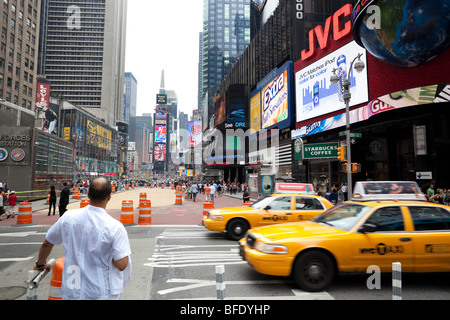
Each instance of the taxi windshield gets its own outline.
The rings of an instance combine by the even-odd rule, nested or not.
[[[352,229],[357,222],[371,209],[369,206],[350,204],[345,204],[332,208],[324,212],[312,220],[317,223],[322,223],[327,225],[344,231],[348,231]]]
[[[264,209],[268,204],[269,203],[273,200],[273,197],[269,196],[262,198],[251,205],[250,207],[256,209]]]

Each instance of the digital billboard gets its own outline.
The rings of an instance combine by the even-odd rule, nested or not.
[[[166,124],[167,118],[167,107],[156,107],[155,120],[155,124]]]
[[[264,88],[262,92],[262,100],[261,123],[262,128],[265,129],[281,122],[288,118],[289,89],[288,80],[289,77],[287,69],[279,75],[272,81],[267,85]]]
[[[219,94],[216,94],[214,100],[214,107],[215,111],[214,114],[215,126],[218,126],[224,122],[226,117],[225,95],[220,96]]]
[[[157,162],[165,162],[166,160],[166,145],[164,144],[155,144],[154,149],[154,161]]]
[[[261,126],[261,92],[257,91],[250,100],[250,129],[252,134],[257,132],[260,130]]]
[[[160,105],[166,105],[168,101],[167,98],[167,94],[157,94],[156,103]]]
[[[240,128],[245,129],[247,126],[247,122],[245,110],[246,110],[246,99],[247,101],[246,93],[244,85],[230,85],[227,91],[226,102],[227,109],[226,118],[226,123],[225,128],[230,129],[234,128],[236,129]]]
[[[276,127],[279,129],[290,127],[293,117],[293,82],[292,78],[293,70],[293,64],[289,61],[279,68],[273,70],[257,85],[257,89],[250,94],[250,112],[249,116],[251,133],[255,133],[262,129],[271,129]]]
[[[194,121],[196,122],[190,122],[188,123],[189,141],[189,147],[195,147],[200,144],[202,143],[202,138],[203,134],[202,129],[202,122],[198,121]]]
[[[361,53],[362,55],[361,59],[367,66],[367,59],[366,50],[357,45],[355,41],[353,41],[319,60],[296,72],[295,76],[296,106],[297,122],[308,120],[314,118],[345,109],[342,86],[343,76],[348,77],[348,72],[350,72],[350,90],[351,96],[350,107],[368,102],[369,98],[368,93],[368,84],[367,67],[360,74],[353,70],[349,70],[352,58]],[[340,75],[339,83],[335,85],[331,83],[330,79],[335,69],[338,76]]]
[[[166,125],[155,125],[155,143],[163,143],[165,144],[167,140],[167,129]]]

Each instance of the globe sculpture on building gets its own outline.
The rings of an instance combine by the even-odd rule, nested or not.
[[[389,64],[400,67],[414,67],[423,64],[437,56],[447,48],[450,42],[450,0],[379,0],[375,1],[361,0],[355,5],[353,15],[353,31],[354,37],[358,44],[364,47],[375,57]],[[378,22],[379,29],[375,27]]]

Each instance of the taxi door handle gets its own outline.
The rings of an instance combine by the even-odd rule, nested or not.
[[[292,215],[292,213],[286,213],[286,215]]]
[[[406,238],[400,238],[400,241],[405,242],[411,241],[412,239],[408,237],[404,237]]]

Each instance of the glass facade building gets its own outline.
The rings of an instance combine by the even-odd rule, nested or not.
[[[73,143],[75,147],[75,158],[74,180],[92,178],[98,176],[109,176],[115,179],[120,177],[120,164],[119,160],[121,146],[119,143],[118,133],[115,129],[111,127],[79,108],[75,108],[61,110],[61,124],[64,139]]]
[[[124,105],[124,109],[123,120],[128,123],[130,123],[130,117],[136,117],[137,113],[137,84],[138,84],[136,79],[132,73],[127,72],[125,75],[125,90]]]
[[[233,65],[238,59],[247,47],[251,38],[250,24],[251,0],[226,0],[222,1],[214,0],[204,0],[204,16],[202,46],[202,51],[203,55],[202,60],[202,96],[208,95],[209,100],[208,103],[209,115],[213,115],[213,103],[214,93],[218,91],[224,78],[230,71]]]

